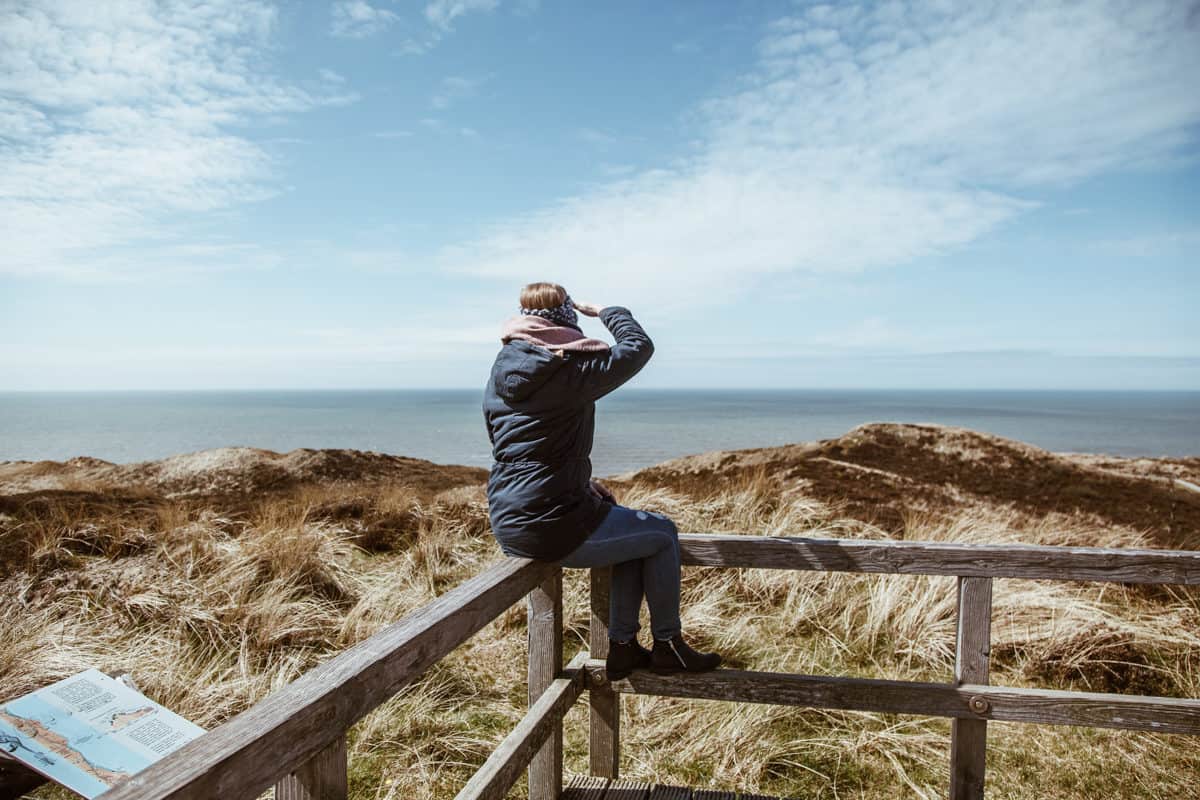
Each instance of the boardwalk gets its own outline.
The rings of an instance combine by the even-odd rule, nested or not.
[[[766,795],[725,791],[704,790],[673,786],[661,786],[633,780],[622,780],[610,781],[606,779],[580,776],[573,779],[562,794],[562,800],[780,800]]]

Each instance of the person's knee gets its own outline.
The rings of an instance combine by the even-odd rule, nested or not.
[[[673,521],[661,515],[654,514],[654,524],[644,529],[641,535],[649,542],[653,542],[656,550],[678,549],[678,528]]]
[[[645,517],[641,514],[647,514],[656,520],[663,522],[665,527],[670,528],[673,533],[677,533],[677,529],[674,521],[664,514],[653,511],[647,512],[640,512],[639,516],[644,519]]]
[[[671,545],[678,546],[678,528],[675,522],[668,517],[659,515],[662,525],[661,529],[665,534]]]

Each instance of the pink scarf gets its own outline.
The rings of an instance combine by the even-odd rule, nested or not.
[[[552,350],[591,352],[609,351],[610,345],[604,341],[587,337],[576,329],[555,323],[542,317],[530,315],[521,315],[508,319],[503,326],[501,336],[502,343],[507,343],[515,339],[521,339]]]

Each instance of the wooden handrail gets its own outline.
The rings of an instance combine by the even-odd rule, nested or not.
[[[603,679],[603,661],[596,657],[587,665],[591,675],[591,773],[597,777],[619,777],[619,695],[629,693],[948,717],[952,718],[950,800],[979,800],[983,797],[987,720],[1080,725],[1200,735],[1200,700],[998,687],[988,686],[993,578],[1006,578],[1200,585],[1200,552],[1027,545],[767,537],[714,534],[680,534],[682,563],[693,566],[958,576],[955,683],[947,684],[721,670],[678,678],[641,671],[611,684]],[[608,645],[602,609],[606,605],[607,582],[599,570],[593,570],[590,640],[594,648]]]
[[[106,800],[237,800],[253,798],[313,758],[345,733],[355,722],[380,705],[558,570],[556,564],[506,558],[392,625],[310,671],[292,683],[212,731],[196,739],[101,796]]]
[[[530,595],[530,712],[464,792],[471,796],[500,796],[526,762],[539,797],[550,796],[561,782],[560,718],[586,687],[592,711],[591,772],[616,779],[619,765],[619,696],[631,692],[686,697],[951,717],[954,721],[951,798],[981,798],[987,720],[1081,725],[1200,735],[1200,700],[986,686],[992,577],[1200,585],[1200,552],[1039,546],[687,534],[680,536],[683,563],[687,565],[959,576],[959,612],[955,683],[945,684],[721,670],[682,679],[642,672],[610,684],[601,676],[607,640],[607,569],[592,570],[591,660],[582,666],[594,677],[587,687],[578,663],[561,673],[561,569],[555,564],[507,558],[366,640],[327,661],[269,697],[104,794],[102,800],[202,800],[251,800],[273,784],[296,800],[345,798],[345,735],[349,728],[525,595]]]
[[[1016,544],[961,544],[944,542],[808,538],[800,537],[757,537],[715,534],[680,534],[682,562],[686,565],[723,567],[1008,578],[1200,585],[1200,551],[1144,550]]]
[[[992,686],[761,672],[723,669],[712,672],[662,676],[643,669],[610,684],[614,692],[882,713],[910,714],[965,719],[1067,725],[1200,735],[1200,700]],[[604,661],[594,658],[585,665],[595,682],[603,682]]]

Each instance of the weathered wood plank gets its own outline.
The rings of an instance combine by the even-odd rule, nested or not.
[[[984,685],[932,683],[726,670],[680,675],[657,675],[644,669],[610,685],[619,693],[637,693],[676,697],[877,712],[1046,724],[1060,724],[1200,735],[1200,700],[988,686]],[[591,660],[587,665],[588,673],[603,673],[603,661]]]
[[[457,795],[455,800],[500,800],[506,796],[524,768],[531,762],[535,754],[556,728],[560,730],[563,717],[584,690],[586,675],[583,667],[586,662],[586,653],[580,653],[565,670],[562,677],[556,678],[538,698],[512,732],[507,736]]]
[[[692,800],[737,800],[735,793],[730,791],[706,790],[697,789],[693,791]]]
[[[609,784],[609,779],[590,776],[576,776],[569,783],[562,796],[562,800],[602,800]]]
[[[590,719],[589,736],[589,761],[591,773],[596,776],[614,779],[619,778],[620,744],[620,696],[605,683],[593,686],[589,694]],[[609,647],[608,625],[611,567],[592,568],[590,579],[590,600],[591,614],[589,628],[589,646],[591,655],[599,660],[607,657]]]
[[[226,723],[196,739],[105,794],[105,800],[196,800],[253,798],[342,735],[355,722],[404,687],[557,570],[553,563],[506,558],[384,630],[333,658]]]
[[[648,800],[651,787],[649,783],[643,781],[627,780],[611,780],[603,800]]]
[[[562,572],[558,570],[529,594],[527,603],[528,625],[528,677],[527,684],[528,704],[531,709],[562,670]],[[528,795],[531,800],[559,800],[562,789],[563,733],[561,719],[553,725],[543,744],[529,763],[528,782]]]
[[[929,542],[763,537],[708,534],[681,534],[680,539],[683,564],[689,565],[878,573],[938,575],[1200,585],[1200,551],[1138,550],[1003,544],[994,545]]]
[[[656,785],[651,788],[649,796],[649,800],[692,800],[693,796],[692,790],[686,787],[674,786]]]
[[[987,684],[989,680],[990,632],[992,601],[992,578],[960,577],[958,581],[958,607],[956,649],[955,680],[957,684]],[[954,718],[952,722],[951,743],[951,771],[950,800],[983,800],[985,779],[987,720]]]
[[[15,760],[0,752],[0,800],[16,800],[25,794],[48,782],[44,777]]]
[[[990,642],[993,580],[989,578],[963,577],[958,580],[957,593],[958,597],[957,608],[955,681],[959,683],[982,684],[988,683],[990,655]]]
[[[320,752],[308,762],[275,785],[275,800],[347,800],[348,793],[346,738],[342,735],[333,743]]]

